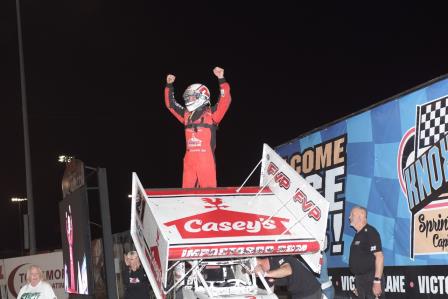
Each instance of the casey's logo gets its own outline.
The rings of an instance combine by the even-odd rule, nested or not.
[[[269,220],[269,216],[226,210],[229,206],[223,204],[221,198],[204,198],[201,200],[210,205],[205,205],[205,208],[214,208],[213,211],[208,212],[187,217],[164,223],[167,226],[175,226],[183,238],[198,238],[223,237],[235,237],[261,235],[276,235],[284,233],[286,228],[282,222],[288,222],[289,219],[277,217],[273,217]]]

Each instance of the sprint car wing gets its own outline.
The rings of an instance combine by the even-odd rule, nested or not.
[[[132,209],[131,214],[131,234],[142,263],[149,277],[151,284],[158,299],[165,298],[168,282],[169,261],[234,258],[273,255],[302,255],[313,271],[320,272],[321,249],[324,241],[328,212],[328,202],[271,149],[266,144],[263,153],[261,183],[261,187],[196,189],[144,189],[135,172],[133,176]]]

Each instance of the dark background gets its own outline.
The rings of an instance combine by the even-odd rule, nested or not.
[[[58,154],[71,154],[90,166],[107,168],[113,233],[129,229],[130,208],[131,172],[136,171],[145,187],[180,187],[184,146],[183,128],[163,105],[163,91],[166,75],[171,72],[177,76],[175,85],[178,96],[191,83],[201,82],[209,87],[213,95],[218,95],[217,81],[212,72],[213,66],[222,66],[232,89],[233,102],[218,131],[216,152],[219,186],[239,186],[261,157],[262,143],[276,146],[315,128],[360,110],[448,72],[447,18],[445,9],[429,4],[388,4],[357,2],[298,4],[293,1],[256,2],[234,1],[84,0],[22,0],[23,33],[37,241],[37,250],[51,250],[61,246],[58,218],[58,202],[62,199],[61,182],[64,165],[56,162]],[[10,202],[12,196],[26,197],[24,155],[15,5],[14,0],[1,0],[0,5],[0,130],[1,145],[0,190],[0,247],[3,256],[20,254],[20,229],[17,205]],[[92,222],[101,223],[97,211],[91,208]],[[96,225],[91,227],[93,238],[101,232]],[[249,184],[258,184],[256,176]],[[94,202],[97,194],[88,194]]]

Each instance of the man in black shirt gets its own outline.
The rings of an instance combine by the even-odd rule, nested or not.
[[[285,278],[286,280],[287,287],[292,299],[322,299],[322,293],[320,284],[316,278],[308,269],[305,265],[296,258],[292,256],[273,256],[269,257],[257,258],[257,265],[254,271],[263,273],[268,282],[280,278]]]
[[[355,293],[359,299],[364,299],[384,298],[384,279],[383,275],[384,261],[384,256],[382,250],[381,239],[376,229],[367,223],[367,212],[365,208],[356,205],[351,211],[350,216],[350,224],[356,231],[350,250],[349,263],[351,272],[355,275]]]
[[[125,288],[124,299],[149,299],[152,291],[149,281],[144,269],[140,262],[140,260],[136,251],[132,251],[125,255],[125,263],[127,267],[123,272],[123,281]]]

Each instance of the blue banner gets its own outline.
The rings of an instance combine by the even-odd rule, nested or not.
[[[329,268],[347,268],[350,247],[355,231],[349,224],[350,209],[357,204],[368,209],[368,222],[376,228],[381,236],[386,266],[413,266],[448,265],[448,150],[448,79],[443,78],[354,115],[286,143],[277,147],[276,151],[301,175],[315,187],[330,203],[330,212],[328,224],[328,246]]]

